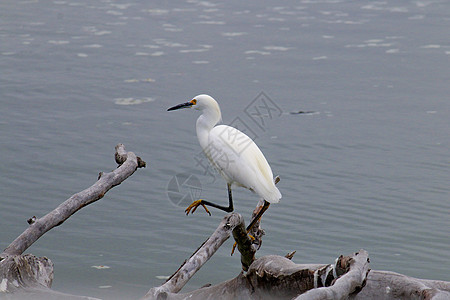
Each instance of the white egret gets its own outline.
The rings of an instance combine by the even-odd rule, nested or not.
[[[249,230],[253,225],[261,216],[271,203],[278,203],[281,197],[281,193],[275,185],[271,168],[263,154],[256,144],[245,134],[237,129],[226,125],[216,125],[221,119],[221,112],[218,103],[209,95],[202,94],[195,97],[190,101],[175,106],[168,109],[168,111],[192,107],[202,112],[196,123],[196,131],[199,142],[206,156],[212,165],[221,175],[227,182],[228,189],[229,203],[228,207],[219,205],[202,199],[194,201],[185,211],[188,214],[195,211],[199,205],[203,206],[207,213],[211,214],[205,205],[213,207],[229,212],[233,212],[233,205],[231,187],[235,185],[246,188],[254,192],[264,199],[264,205],[260,212],[247,229]]]

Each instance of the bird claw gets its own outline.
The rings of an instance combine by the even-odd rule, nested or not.
[[[211,217],[211,214],[207,208],[202,202],[202,199],[200,199],[195,201],[191,204],[185,209],[186,215],[189,215],[189,213],[193,214],[200,204]],[[192,213],[191,211],[192,209]]]
[[[236,246],[237,246],[237,242],[236,241],[233,245],[231,253],[231,256],[234,254]],[[248,234],[248,236],[253,242],[255,239],[255,237],[251,236],[253,235]]]
[[[236,241],[233,245],[231,253],[231,257],[234,253],[235,249],[237,245],[237,243]]]

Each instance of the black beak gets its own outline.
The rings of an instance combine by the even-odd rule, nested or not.
[[[167,109],[167,111],[177,110],[179,109],[191,107],[194,104],[191,102],[187,102],[185,103],[179,104],[170,108]]]

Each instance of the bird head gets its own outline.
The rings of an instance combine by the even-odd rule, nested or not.
[[[220,115],[220,109],[218,104],[211,96],[204,94],[202,94],[195,97],[191,100],[187,102],[174,106],[168,109],[168,111],[177,110],[179,109],[191,107],[195,109],[203,111],[206,110],[210,110],[218,112]]]

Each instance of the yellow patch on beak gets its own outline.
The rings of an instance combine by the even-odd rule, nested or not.
[[[198,100],[194,99],[189,102],[193,104],[191,105],[196,105],[197,101]]]

